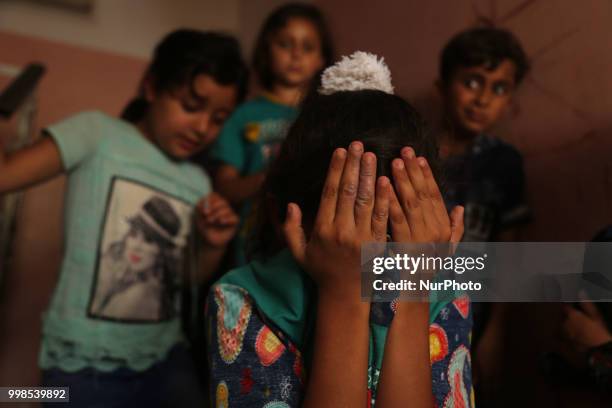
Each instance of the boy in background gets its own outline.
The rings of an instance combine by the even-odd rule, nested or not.
[[[442,97],[445,116],[445,126],[439,140],[440,154],[444,162],[446,181],[446,201],[448,206],[461,205],[465,207],[465,228],[464,241],[502,241],[515,240],[516,225],[527,220],[529,212],[524,200],[524,177],[522,157],[514,147],[490,135],[490,131],[510,109],[514,94],[528,70],[527,58],[518,41],[509,31],[493,28],[477,28],[459,33],[448,42],[441,54],[437,87]]]
[[[448,209],[460,204],[465,207],[464,223],[465,229],[463,241],[517,241],[517,226],[529,220],[529,211],[524,198],[525,182],[522,157],[514,147],[492,136],[490,132],[510,110],[515,92],[529,69],[527,58],[520,44],[513,34],[505,30],[488,27],[468,29],[454,36],[446,45],[441,54],[439,68],[439,78],[436,84],[442,99],[445,117],[443,130],[439,136],[440,156],[443,160],[445,200]],[[504,349],[503,341],[508,309],[505,304],[472,303],[472,314],[474,321],[472,342],[474,382],[478,405],[486,405],[486,394],[494,390],[502,366],[500,358]],[[486,384],[478,384],[479,377],[488,380]]]

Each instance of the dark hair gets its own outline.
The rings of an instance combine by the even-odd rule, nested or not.
[[[206,32],[188,29],[179,29],[170,33],[156,46],[152,60],[145,73],[145,77],[150,77],[154,87],[157,91],[168,91],[184,84],[193,82],[197,75],[204,74],[211,76],[218,83],[224,85],[236,85],[238,102],[242,101],[246,96],[248,81],[248,70],[242,58],[239,45],[235,37],[215,32]],[[133,122],[139,121],[146,113],[148,107],[141,84],[138,95],[124,109],[121,115],[123,119]]]
[[[249,254],[269,255],[282,248],[282,241],[276,230],[279,221],[284,220],[287,204],[292,201],[301,207],[305,227],[313,222],[317,211],[323,186],[332,154],[336,148],[347,147],[354,139],[363,142],[365,151],[373,152],[377,158],[377,176],[391,175],[391,161],[400,156],[401,147],[412,146],[417,154],[426,157],[437,176],[437,148],[435,139],[428,134],[423,120],[414,108],[400,97],[374,90],[336,92],[330,95],[311,94],[305,101],[298,117],[290,129],[278,156],[267,176],[260,199],[257,225],[254,237],[249,247]]]
[[[448,85],[456,69],[460,67],[470,67],[484,65],[487,70],[493,70],[503,61],[507,59],[513,62],[516,66],[515,80],[516,84],[520,84],[529,69],[528,59],[517,38],[509,31],[496,28],[487,27],[470,29],[459,33],[448,42],[441,53],[439,69],[439,76],[444,86]]]
[[[274,76],[271,65],[270,46],[270,39],[277,31],[285,26],[290,19],[295,18],[302,18],[311,22],[315,27],[319,35],[321,43],[321,51],[324,62],[324,68],[332,64],[334,56],[331,36],[324,18],[322,14],[318,8],[309,4],[291,3],[282,6],[278,8],[269,15],[265,21],[256,41],[254,49],[252,65],[260,83],[264,88],[269,90],[273,86]]]

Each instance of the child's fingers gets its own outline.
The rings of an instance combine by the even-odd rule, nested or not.
[[[205,214],[208,212],[208,197],[204,197],[200,199],[196,205],[196,213]]]
[[[417,198],[421,204],[429,202],[429,192],[425,180],[423,173],[423,169],[426,165],[426,159],[422,157],[417,158],[408,161],[407,166],[409,176],[416,193]]]
[[[363,153],[363,146],[361,142],[352,142],[348,151],[348,156],[341,179],[336,212],[335,221],[339,221],[340,225],[347,226],[355,224],[355,217],[354,213],[355,201],[358,189],[359,181],[359,174],[361,158]]]
[[[425,160],[425,164],[422,168],[423,175],[425,180],[426,188],[432,204],[436,219],[438,220],[439,225],[443,226],[448,223],[448,213],[442,195],[433,175],[431,168]]]
[[[418,207],[419,202],[418,202],[414,188],[407,173],[404,161],[398,158],[392,161],[392,172],[396,194],[403,208],[404,206],[414,208]]]
[[[235,226],[239,224],[239,218],[235,213],[231,212],[227,213],[229,214],[224,215],[220,218],[220,222],[222,226],[226,227]]]
[[[577,316],[579,319],[580,313],[571,306],[567,305],[568,306],[564,306],[565,318],[562,324],[562,327],[565,334],[571,341],[575,340],[575,332],[576,322]]]
[[[372,225],[372,213],[375,203],[376,166],[376,157],[373,153],[369,152],[363,154],[361,161],[358,190],[355,202],[355,220],[358,227],[369,231]]]
[[[205,204],[202,204],[201,213],[203,217],[208,218],[213,217],[221,211],[226,211],[233,212],[233,210],[229,203],[223,198],[215,193],[214,193],[205,198]]]
[[[219,212],[220,211],[227,209],[231,210],[231,207],[226,203],[222,201],[217,201],[219,202],[214,202],[209,204],[202,212],[203,216],[206,217],[210,217]]]
[[[298,263],[298,264],[303,265],[305,261],[306,243],[305,234],[301,223],[302,221],[302,215],[301,210],[297,204],[289,203],[287,209],[287,216],[283,228],[285,239],[290,250],[293,256]]]
[[[215,191],[212,191],[205,197],[204,198],[209,201],[208,202],[209,204],[215,202],[220,201],[218,200],[223,200],[223,198],[219,193]]]
[[[381,242],[386,242],[389,213],[389,191],[391,188],[389,179],[384,176],[377,179],[375,194],[375,201],[373,211],[371,218],[371,225],[372,233],[376,241]]]
[[[599,320],[603,320],[603,317],[594,303],[589,301],[583,301],[578,303],[582,311],[588,316],[594,319]]]
[[[198,202],[198,208],[201,213],[205,215],[212,213],[216,209],[223,206],[229,206],[229,204],[222,196],[215,192],[212,192]]]
[[[574,311],[575,311],[571,305],[569,304],[564,304],[560,305],[562,306],[564,317],[566,318]]]
[[[347,157],[347,153],[346,149],[340,148],[333,153],[323,190],[315,224],[320,225],[329,225],[333,222],[336,210],[340,181]]]
[[[423,171],[427,164],[426,159],[422,157],[415,158],[413,148],[405,147],[401,152],[407,171],[409,177],[416,196],[416,200],[418,200],[418,206],[421,210],[424,225],[433,230],[438,230],[438,222],[429,194],[428,188]]]
[[[423,216],[423,210],[417,197],[414,188],[406,171],[404,159],[395,159],[392,163],[392,173],[393,173],[396,196],[410,228],[410,235],[412,239],[418,239],[419,236],[424,235],[425,227]]]
[[[424,201],[427,197],[426,185],[422,170],[421,162],[423,158],[417,158],[413,149],[409,147],[402,148],[401,155],[402,159],[405,165],[406,171],[411,182],[415,197],[420,202]]]
[[[392,239],[397,242],[410,242],[412,238],[412,233],[404,212],[400,204],[394,189],[390,187],[388,190],[389,204],[389,215],[391,227]]]
[[[229,222],[235,218],[237,219],[237,217],[231,208],[227,207],[221,207],[216,209],[212,212],[204,217],[205,222],[211,224],[219,224],[217,223],[225,224]]]
[[[239,221],[239,217],[237,217],[233,212],[229,212],[222,215],[221,214],[217,220],[217,221],[220,225],[225,226],[232,226],[238,223]]]
[[[451,230],[450,241],[452,243],[458,243],[461,241],[464,231],[464,224],[463,220],[464,212],[464,207],[460,206],[455,206],[452,210],[450,216],[450,226]]]

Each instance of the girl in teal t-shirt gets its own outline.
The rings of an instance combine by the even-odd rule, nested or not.
[[[313,85],[321,70],[332,62],[332,50],[330,38],[323,16],[315,6],[303,4],[289,4],[276,9],[266,20],[256,42],[253,61],[254,70],[264,91],[261,95],[239,107],[225,125],[212,151],[212,157],[220,163],[215,178],[215,184],[221,194],[228,198],[232,204],[241,210],[241,227],[234,246],[236,264],[241,265],[247,261],[245,244],[256,212],[252,205],[253,200],[262,185],[268,166],[274,158],[289,126],[297,114],[297,108],[303,96]]]
[[[33,145],[9,156],[0,151],[0,193],[24,188],[64,172],[67,176],[64,224],[65,247],[59,279],[44,318],[40,357],[43,385],[70,387],[70,402],[76,406],[201,406],[202,396],[181,328],[180,309],[180,285],[185,271],[189,270],[193,279],[207,279],[216,268],[237,228],[238,218],[224,198],[212,192],[208,175],[189,159],[215,140],[223,123],[245,94],[247,74],[236,40],[221,34],[178,29],[166,36],[157,47],[142,82],[140,95],[129,104],[120,120],[97,111],[80,113],[47,128],[45,137]],[[200,239],[190,239],[197,231]]]

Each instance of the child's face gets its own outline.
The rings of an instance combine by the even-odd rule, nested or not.
[[[324,62],[321,47],[321,40],[314,24],[305,18],[291,18],[284,27],[278,30],[272,37],[270,41],[270,55],[272,59],[272,69],[278,82],[284,85],[298,87],[307,86],[316,74],[323,68]]]
[[[145,135],[166,153],[173,158],[181,160],[197,154],[214,141],[218,135],[223,124],[235,107],[237,98],[237,88],[233,85],[223,85],[218,83],[211,77],[205,74],[200,74],[189,84],[182,85],[171,91],[156,92],[151,86],[146,86],[148,100],[150,107],[144,120]]]
[[[456,126],[465,131],[472,134],[478,134],[486,131],[496,124],[509,107],[515,87],[515,76],[516,66],[511,60],[505,59],[494,70],[487,70],[484,66],[464,67],[458,68],[454,73],[449,84],[443,93],[447,110]]]

